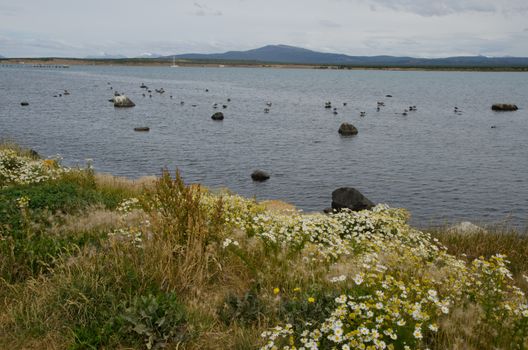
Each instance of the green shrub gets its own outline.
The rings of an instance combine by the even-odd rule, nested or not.
[[[217,311],[219,317],[227,326],[234,322],[244,325],[256,323],[263,317],[266,312],[265,304],[257,292],[257,288],[253,288],[247,292],[243,296],[239,296],[233,293],[229,293],[225,298],[222,304]]]
[[[334,301],[337,295],[337,292],[329,289],[325,291],[318,291],[307,294],[299,292],[298,295],[291,295],[285,298],[280,305],[280,312],[282,320],[293,325],[294,328],[301,329],[308,323],[313,324],[322,323],[331,313],[334,307]]]
[[[146,296],[136,296],[133,300],[130,305],[121,316],[124,321],[125,329],[130,336],[131,332],[144,341],[147,349],[157,349],[165,346],[169,341],[179,343],[184,341],[187,337],[185,323],[186,325],[186,318],[185,309],[178,301],[175,294],[171,293],[165,293],[156,295],[150,294]]]

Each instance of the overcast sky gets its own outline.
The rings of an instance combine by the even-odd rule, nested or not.
[[[58,56],[71,57],[84,57],[89,55],[120,54],[133,57],[147,52],[167,55],[194,52],[208,53],[250,49],[270,44],[286,44],[321,51],[343,53],[353,55],[406,55],[422,57],[440,57],[461,55],[512,56],[528,56],[528,0],[213,0],[17,0],[0,0],[0,55],[11,57]]]

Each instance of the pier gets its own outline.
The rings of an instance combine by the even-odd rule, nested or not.
[[[69,65],[55,64],[35,64],[15,63],[2,63],[1,65],[0,63],[0,67],[13,68],[31,68],[52,69],[66,69],[71,67]]]

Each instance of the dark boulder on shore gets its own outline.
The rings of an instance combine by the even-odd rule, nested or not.
[[[357,190],[353,188],[349,187],[343,187],[336,190],[332,192],[332,209],[339,211],[346,208],[354,211],[369,210],[376,205],[372,202]]]
[[[518,109],[518,107],[516,105],[512,104],[493,104],[491,108],[494,111],[517,111]]]
[[[339,133],[340,134],[344,136],[349,136],[358,134],[358,130],[354,125],[347,123],[342,123],[338,131]]]
[[[271,176],[267,173],[261,170],[255,170],[251,175],[251,177],[253,181],[262,182],[268,180],[270,177]]]
[[[113,98],[114,106],[119,108],[134,107],[135,105],[135,103],[131,101],[128,97],[124,95],[119,95],[121,96],[116,96]]]
[[[218,121],[220,121],[224,119],[224,116],[222,112],[218,112],[214,113],[211,117],[211,119]]]
[[[31,158],[36,159],[40,159],[41,157],[38,152],[33,149],[29,149],[29,151],[28,151]]]

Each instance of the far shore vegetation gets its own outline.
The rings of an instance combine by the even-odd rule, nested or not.
[[[183,67],[217,67],[221,66],[230,67],[263,68],[320,69],[347,70],[387,70],[420,71],[471,71],[494,72],[528,72],[528,66],[490,66],[486,65],[478,66],[451,65],[447,66],[425,65],[419,65],[413,66],[405,65],[401,66],[395,65],[347,65],[325,64],[303,64],[272,62],[250,61],[199,60],[177,59],[174,64]],[[102,59],[68,58],[52,57],[43,57],[41,58],[0,58],[0,65],[6,66],[23,64],[30,65],[109,65],[134,66],[169,66],[173,64],[172,58],[136,58]]]
[[[43,159],[35,152],[7,143],[0,146],[0,349],[359,349],[528,349],[528,233],[496,228],[470,233],[442,229],[418,230],[408,225],[409,212],[379,204],[371,211],[305,214],[280,201],[257,202],[226,191],[213,191],[197,184],[186,184],[176,171],[165,170],[160,176],[133,180],[95,173],[89,164],[82,168],[64,168],[58,159]]]

